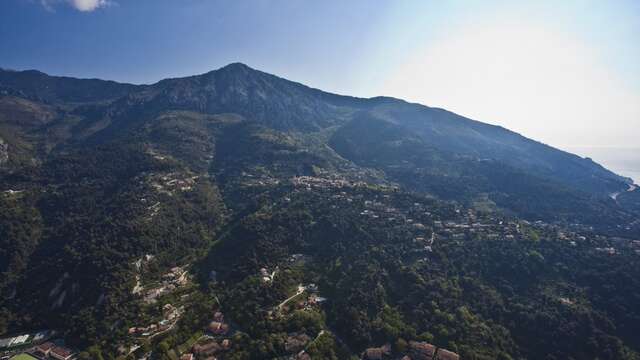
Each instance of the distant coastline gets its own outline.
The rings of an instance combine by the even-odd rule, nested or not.
[[[566,150],[583,157],[589,157],[606,168],[622,176],[632,178],[635,184],[640,184],[640,148],[628,148],[606,147],[567,147]]]

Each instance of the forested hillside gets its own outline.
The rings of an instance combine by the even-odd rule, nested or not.
[[[349,358],[475,359],[637,359],[640,348],[640,283],[640,201],[627,180],[590,161],[536,142],[505,129],[470,120],[445,111],[390,98],[361,99],[327,93],[237,64],[204,74],[140,86],[103,81],[54,77],[35,71],[0,73],[0,338],[50,329],[83,359],[176,359],[192,352],[198,359]]]

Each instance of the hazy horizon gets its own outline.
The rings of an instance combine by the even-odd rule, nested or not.
[[[609,147],[572,147],[564,149],[583,157],[590,157],[596,162],[604,166],[610,170],[620,175],[632,178],[636,184],[640,184],[640,147],[631,148]]]

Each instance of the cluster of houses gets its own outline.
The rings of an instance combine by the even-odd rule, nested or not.
[[[21,335],[9,338],[4,339],[0,339],[0,349],[8,348],[17,347],[23,346],[29,343],[31,343],[30,339],[31,335],[27,334],[23,335]]]
[[[191,349],[191,353],[183,354],[180,360],[192,360],[195,356],[199,359],[211,360],[215,360],[217,355],[223,352],[228,351],[231,347],[231,340],[227,339],[220,341],[210,338],[205,339],[205,340],[195,344]]]
[[[402,360],[459,360],[460,356],[456,353],[442,348],[438,348],[431,344],[426,342],[410,341],[409,344],[407,353],[402,358]],[[385,346],[374,348],[369,348],[364,351],[362,355],[362,359],[369,360],[376,360],[391,359],[392,351],[390,344],[383,345]]]
[[[61,346],[56,345],[51,342],[46,342],[34,348],[32,355],[40,359],[45,359],[68,360],[74,358],[75,354],[71,349]]]
[[[205,336],[203,340],[199,341],[191,347],[191,352],[181,356],[179,360],[192,360],[196,358],[207,360],[215,360],[217,355],[231,348],[231,340],[227,339],[219,340],[210,336]],[[215,335],[225,335],[229,330],[229,325],[224,323],[224,317],[221,312],[217,311],[213,315],[214,320],[210,323],[209,330]]]
[[[165,304],[163,307],[163,319],[158,322],[145,327],[131,327],[128,331],[129,335],[140,337],[149,337],[162,332],[169,330],[179,319],[184,310],[183,308],[177,308],[171,304]]]
[[[475,210],[471,209],[464,211],[460,208],[456,210],[456,216],[445,221],[432,217],[422,204],[416,203],[410,208],[400,210],[379,198],[363,199],[359,196],[349,195],[344,191],[330,196],[335,200],[343,200],[353,204],[358,200],[363,200],[364,209],[359,214],[373,220],[383,221],[388,225],[411,225],[412,221],[416,230],[432,227],[440,239],[462,240],[472,236],[479,236],[483,239],[508,240],[517,240],[525,237],[522,226],[533,228],[551,234],[555,233],[557,239],[568,241],[573,247],[587,238],[579,233],[588,233],[593,238],[593,227],[581,224],[551,224],[540,221],[529,222],[522,220],[505,220],[498,216],[488,215],[479,217]],[[348,180],[334,176],[321,177],[307,176],[299,176],[291,179],[292,184],[298,189],[307,190],[322,190],[354,188],[368,185],[364,182]],[[597,250],[613,255],[618,253],[609,246]],[[632,250],[640,255],[640,245],[631,244]],[[633,241],[627,239],[625,246]],[[393,186],[386,186],[390,190],[394,190]],[[382,197],[390,197],[386,195]]]
[[[499,220],[493,223],[468,222],[465,218],[461,221],[434,221],[434,230],[437,234],[439,238],[457,240],[464,239],[468,236],[478,235],[485,239],[492,239],[513,240],[521,237],[521,231],[519,223],[514,221],[503,221]]]
[[[150,304],[155,303],[160,296],[167,294],[175,290],[179,287],[183,286],[187,284],[189,280],[188,272],[182,267],[174,267],[167,273],[163,275],[161,284],[159,286],[152,288],[148,290],[144,293],[144,298],[145,303]]]
[[[307,190],[316,189],[339,188],[352,187],[363,186],[367,184],[363,182],[353,182],[345,179],[339,178],[314,177],[312,176],[299,176],[291,178],[291,183],[296,187],[306,188]]]
[[[150,184],[157,192],[172,195],[179,191],[183,192],[192,190],[199,176],[187,176],[184,174],[178,172],[175,172],[164,175],[152,175]]]
[[[31,345],[28,349],[24,349],[20,351],[9,353],[9,356],[14,355],[11,359],[17,359],[50,360],[68,360],[75,359],[76,352],[64,346],[59,345],[50,341],[46,341],[35,346]],[[33,342],[23,340],[25,335],[19,337],[19,345],[15,346],[23,346],[26,344],[33,344]],[[1,358],[5,360],[5,357]]]
[[[554,234],[557,239],[568,241],[573,247],[588,238],[580,233],[587,233],[589,237],[598,240],[606,241],[609,239],[593,234],[593,227],[577,224],[551,224],[540,221],[531,222],[524,220],[506,219],[497,215],[486,214],[480,215],[475,210],[456,207],[455,212],[445,219],[436,217],[421,203],[406,204],[402,206],[395,205],[389,202],[391,195],[377,195],[368,199],[342,191],[331,195],[331,199],[362,205],[360,215],[376,222],[380,222],[387,226],[406,226],[415,232],[415,241],[420,242],[426,241],[424,249],[430,251],[434,238],[431,231],[441,240],[462,240],[475,237],[487,240],[519,240],[529,236],[525,228],[534,229],[542,233]],[[359,184],[344,180],[309,177],[297,177],[292,180],[296,185],[316,189],[353,186]],[[626,240],[625,244],[629,244],[636,253],[640,254],[640,240],[637,244],[630,240]],[[609,245],[598,250],[614,255],[618,253]],[[337,204],[333,207],[341,206]]]
[[[318,295],[314,293],[311,293],[306,299],[299,301],[295,304],[295,308],[298,310],[309,310],[320,305],[324,303],[327,299]]]
[[[260,271],[260,277],[263,283],[267,283],[272,282],[274,278],[278,271],[278,270],[277,266],[276,269],[270,273],[266,268],[261,268]]]
[[[47,340],[55,334],[55,332],[46,330],[47,331],[41,331],[34,334],[26,334],[0,339],[0,351],[10,354],[21,351],[19,349],[25,349],[29,347]]]
[[[601,252],[611,255],[615,255],[617,252],[615,248],[613,247],[596,247],[595,250]]]
[[[161,202],[157,201],[152,205],[148,206],[147,209],[148,213],[146,219],[148,221],[152,220],[159,212],[161,207]],[[146,203],[146,198],[142,198],[141,201]]]
[[[213,316],[212,320],[208,326],[208,330],[214,335],[226,335],[229,331],[229,325],[224,322],[224,316],[222,312],[216,311]]]
[[[274,186],[280,184],[280,180],[278,179],[264,174],[258,175],[251,174],[243,171],[241,174],[243,178],[242,185],[249,187],[253,187]]]
[[[621,253],[625,248],[629,250],[637,255],[640,255],[640,240],[635,240],[617,237],[613,237],[611,238],[607,238],[606,241],[602,241],[598,242],[601,246],[595,248],[595,251],[604,253],[608,255],[617,255]]]

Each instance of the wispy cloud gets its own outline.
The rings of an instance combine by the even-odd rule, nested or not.
[[[79,11],[84,12],[91,12],[98,9],[110,6],[115,4],[115,2],[111,0],[40,0],[40,2],[44,8],[50,11],[54,11],[54,5],[61,3],[65,3]]]

